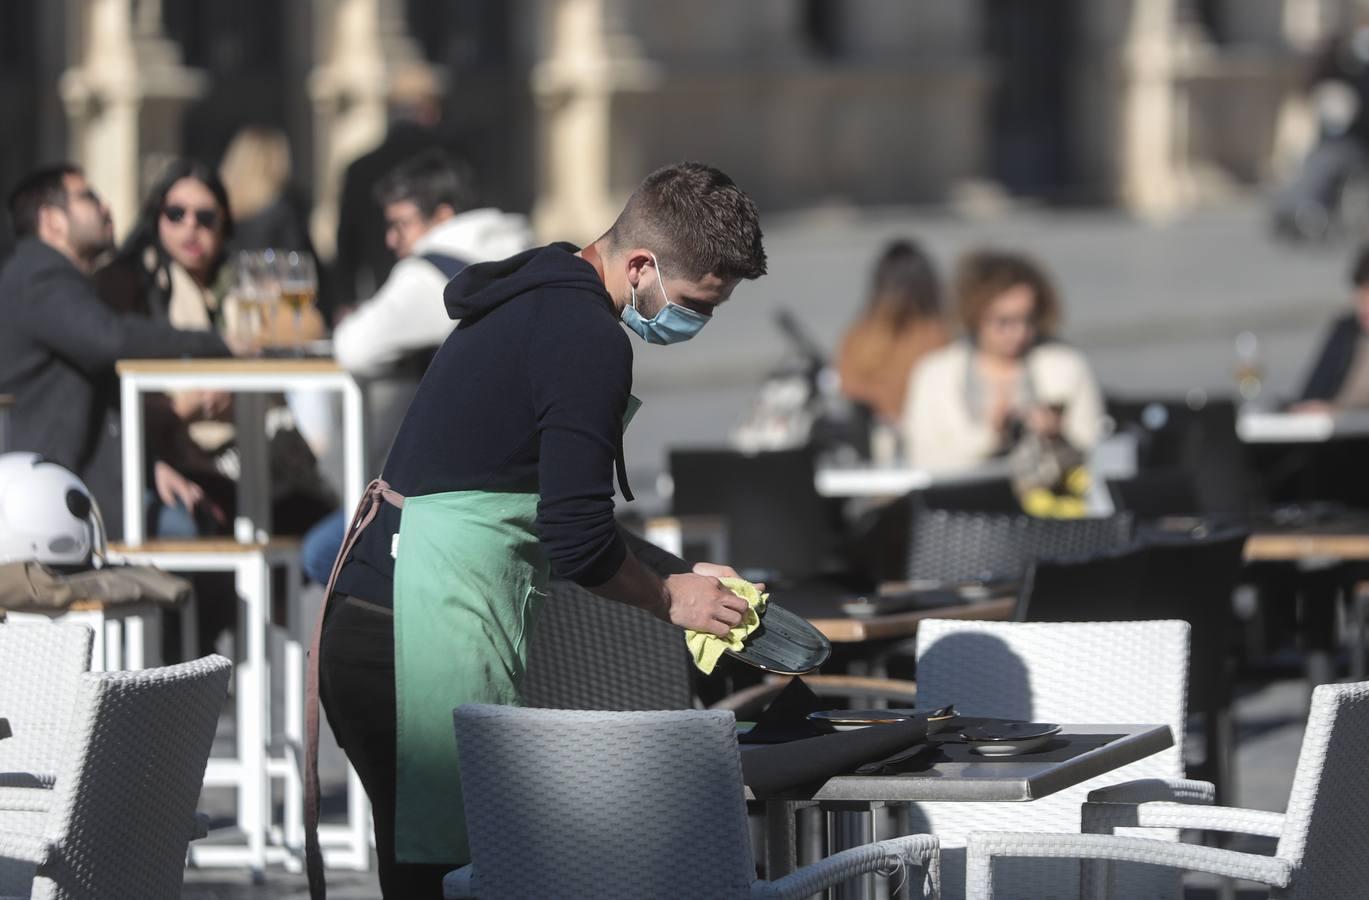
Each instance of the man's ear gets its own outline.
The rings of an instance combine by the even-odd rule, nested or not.
[[[39,207],[37,211],[36,233],[43,241],[51,243],[65,243],[69,227],[69,223],[65,211],[53,205],[46,204]]]
[[[627,251],[624,255],[627,267],[628,283],[634,287],[639,287],[644,276],[643,270],[646,266],[653,265],[652,256],[649,250],[638,248]]]
[[[456,215],[456,211],[451,205],[443,203],[438,205],[429,220],[434,224],[448,220]]]

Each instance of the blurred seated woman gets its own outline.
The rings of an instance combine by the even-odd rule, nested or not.
[[[169,320],[172,325],[185,330],[220,330],[235,350],[244,350],[261,335],[248,338],[234,318],[234,306],[227,298],[223,248],[235,229],[227,193],[214,169],[193,159],[173,160],[149,190],[134,227],[109,264],[95,274],[97,289],[103,301],[118,310]],[[158,514],[175,516],[178,505],[195,514],[197,533],[223,530],[231,517],[234,495],[232,481],[237,477],[231,395],[210,391],[182,391],[168,397],[149,397],[147,415],[149,443],[168,443],[167,459],[204,489]],[[294,427],[277,428],[269,443],[275,532],[283,534],[301,533],[336,505],[332,494],[319,477],[314,458]],[[153,533],[179,532],[170,521],[153,525]],[[290,316],[281,314],[282,330]]]
[[[1351,409],[1369,409],[1369,245],[1360,250],[1351,269],[1350,278],[1354,292],[1354,311],[1341,316],[1332,324],[1303,390],[1301,400],[1292,407],[1293,412],[1327,412]]]
[[[905,398],[911,372],[921,358],[948,343],[949,335],[943,319],[939,281],[931,260],[914,242],[896,239],[885,248],[875,268],[868,300],[858,320],[848,329],[838,352],[837,364],[843,393],[851,400],[868,408],[880,422],[896,426],[904,416]]]
[[[1061,312],[1056,292],[1045,274],[1031,259],[1014,253],[987,250],[970,253],[960,263],[953,294],[965,338],[927,356],[911,373],[904,424],[905,443],[912,466],[938,472],[971,469],[1014,452],[1028,435],[1059,446],[1062,442],[1083,455],[1099,440],[1103,410],[1099,389],[1083,355],[1053,339]]]

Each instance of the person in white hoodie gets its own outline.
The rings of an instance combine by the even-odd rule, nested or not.
[[[443,293],[448,281],[467,265],[514,256],[532,246],[533,237],[526,217],[492,208],[471,208],[471,180],[441,151],[431,150],[407,160],[378,183],[375,194],[386,221],[386,244],[399,259],[375,295],[338,320],[333,333],[333,348],[337,363],[366,382],[371,469],[378,473],[429,360],[456,325],[444,304]],[[323,519],[304,538],[301,549],[303,570],[314,581],[326,583],[345,530],[344,510]]]
[[[429,357],[458,323],[447,315],[442,296],[447,281],[468,264],[510,257],[532,246],[532,236],[526,217],[492,208],[470,208],[471,188],[455,164],[439,151],[427,151],[399,166],[378,184],[375,197],[382,208],[386,225],[386,243],[399,260],[375,295],[339,321],[332,336],[337,363],[356,375],[374,377],[393,374],[415,355]]]

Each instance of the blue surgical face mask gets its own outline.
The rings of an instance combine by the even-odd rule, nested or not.
[[[665,304],[655,316],[649,319],[642,317],[637,310],[635,287],[632,287],[631,304],[623,309],[621,319],[626,325],[648,343],[666,345],[687,341],[698,333],[710,318],[691,309],[674,304],[669,301],[656,257],[652,255]]]

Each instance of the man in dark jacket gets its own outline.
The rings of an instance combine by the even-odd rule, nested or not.
[[[0,275],[0,392],[15,395],[10,437],[13,450],[36,452],[74,471],[84,480],[99,503],[111,538],[121,534],[123,518],[117,378],[113,366],[118,359],[229,355],[229,349],[216,333],[183,331],[151,318],[116,314],[98,299],[90,275],[97,259],[112,247],[113,229],[109,212],[77,166],[58,165],[29,174],[10,194],[8,208],[19,243]],[[204,499],[201,489],[161,461],[151,461],[150,479],[163,503],[192,509]]]

